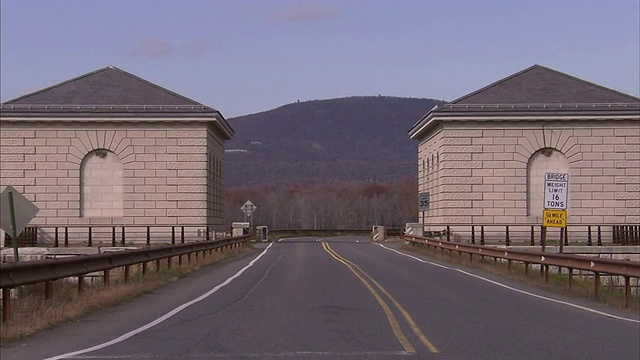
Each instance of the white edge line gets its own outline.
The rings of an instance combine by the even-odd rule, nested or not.
[[[421,262],[442,268],[457,271],[464,274],[516,292],[533,297],[548,301],[565,305],[589,312],[625,321],[636,323],[640,323],[640,320],[632,319],[611,314],[597,310],[572,303],[547,297],[539,295],[515,288],[509,286],[496,281],[485,278],[454,267],[450,267],[424,260],[419,258],[385,246],[382,244],[377,244],[387,250],[388,250]]]
[[[167,320],[190,306],[195,304],[205,299],[218,291],[222,288],[227,285],[240,276],[248,269],[251,267],[269,250],[273,243],[270,243],[267,248],[248,264],[223,282],[197,298],[179,306],[164,315],[149,323],[122,335],[121,336],[110,341],[106,342],[87,348],[48,358],[44,360],[55,360],[62,359],[95,351],[122,342],[159,324]]]

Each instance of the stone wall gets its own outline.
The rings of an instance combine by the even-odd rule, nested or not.
[[[425,140],[418,149],[418,189],[420,193],[429,192],[430,209],[426,212],[418,214],[422,222],[423,217],[432,216],[438,216],[442,210],[437,205],[442,199],[442,193],[440,188],[441,174],[441,170],[440,161],[457,157],[456,155],[446,154],[442,154],[439,150],[443,144],[443,140],[441,128],[438,128],[426,135]]]
[[[433,207],[427,213],[427,223],[436,224],[541,224],[543,181],[536,182],[541,173],[561,171],[568,163],[569,181],[568,224],[631,224],[640,222],[640,121],[560,121],[444,122],[439,136],[425,137],[419,147],[419,166],[427,158],[439,158],[435,180],[426,181],[424,171],[419,174],[421,187],[430,189]],[[538,158],[543,149],[551,150],[545,156]]]
[[[0,129],[0,192],[7,185],[13,186],[39,207],[40,211],[31,224],[50,229],[54,226],[119,225],[151,226],[185,224],[222,225],[222,181],[223,141],[210,125],[204,123],[156,122],[132,123],[122,122],[116,123],[88,121],[69,123],[3,123]],[[111,169],[100,183],[100,171],[86,167],[91,156],[96,156],[96,150],[103,150],[114,157],[110,162],[120,162],[122,166],[122,186],[118,189],[116,177],[121,176]],[[103,198],[111,201],[107,211],[99,212],[85,199],[92,196],[95,202]],[[208,167],[210,162],[217,164],[218,170],[212,173]],[[111,197],[94,194],[101,191],[111,192]],[[119,207],[121,216],[117,216]]]

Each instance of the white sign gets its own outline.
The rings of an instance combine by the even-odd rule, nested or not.
[[[255,210],[257,210],[257,208],[252,202],[248,201],[246,202],[245,202],[241,208],[245,215],[250,216],[252,215]]]
[[[16,227],[15,232],[18,236],[35,216],[40,209],[21,194],[14,188],[11,186],[7,186],[0,196],[0,228],[12,237],[13,237],[13,228],[10,215],[11,213],[9,197],[9,193],[12,193],[13,203],[13,209]]]
[[[563,173],[545,173],[545,186],[544,209],[567,210],[567,203],[569,187],[568,184],[569,174]]]
[[[429,192],[422,192],[424,193],[419,193],[419,197],[418,201],[419,205],[419,211],[423,212],[428,210],[429,208],[430,203],[429,200]]]

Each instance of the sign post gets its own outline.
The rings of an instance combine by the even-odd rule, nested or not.
[[[545,173],[544,206],[543,214],[542,231],[546,233],[546,227],[557,227],[566,232],[567,220],[567,212],[569,185],[569,174],[565,173]],[[545,251],[545,238],[543,235],[542,242],[542,251]],[[561,238],[559,252],[563,253],[563,242]]]
[[[31,220],[32,220],[40,209],[11,186],[7,186],[0,196],[0,227],[11,236],[15,261],[19,262],[18,243],[18,237]]]

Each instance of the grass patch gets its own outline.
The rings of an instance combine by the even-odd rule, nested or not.
[[[108,287],[104,286],[102,279],[98,277],[91,281],[88,276],[85,280],[85,285],[83,293],[78,293],[78,286],[76,281],[60,280],[53,282],[53,295],[51,299],[45,300],[44,284],[39,284],[23,286],[16,292],[17,297],[11,299],[11,320],[0,324],[0,346],[31,335],[48,328],[75,320],[82,316],[128,301],[166,285],[202,268],[232,257],[247,250],[240,248],[228,250],[224,252],[213,252],[204,257],[200,254],[196,259],[193,255],[189,263],[184,255],[182,265],[178,267],[178,262],[174,257],[171,269],[169,269],[167,260],[159,262],[160,266],[156,268],[158,263],[154,261],[147,264],[147,270],[143,277],[141,266],[132,266],[129,280],[125,284],[122,269],[112,270]]]
[[[624,302],[624,283],[617,283],[612,279],[600,287],[599,296],[595,298],[595,283],[593,273],[574,273],[570,288],[569,284],[569,276],[565,273],[561,273],[557,267],[550,267],[547,281],[540,268],[534,268],[530,266],[527,272],[523,263],[512,261],[510,269],[506,261],[495,261],[491,258],[474,255],[472,262],[466,253],[460,255],[456,252],[451,253],[446,249],[444,253],[419,245],[402,245],[403,250],[415,252],[449,263],[478,269],[492,273],[532,287],[562,295],[585,299],[605,304],[614,309],[620,310],[627,310],[634,313],[640,313],[640,297],[638,293],[640,289],[636,288],[631,297],[629,307],[625,309]]]

